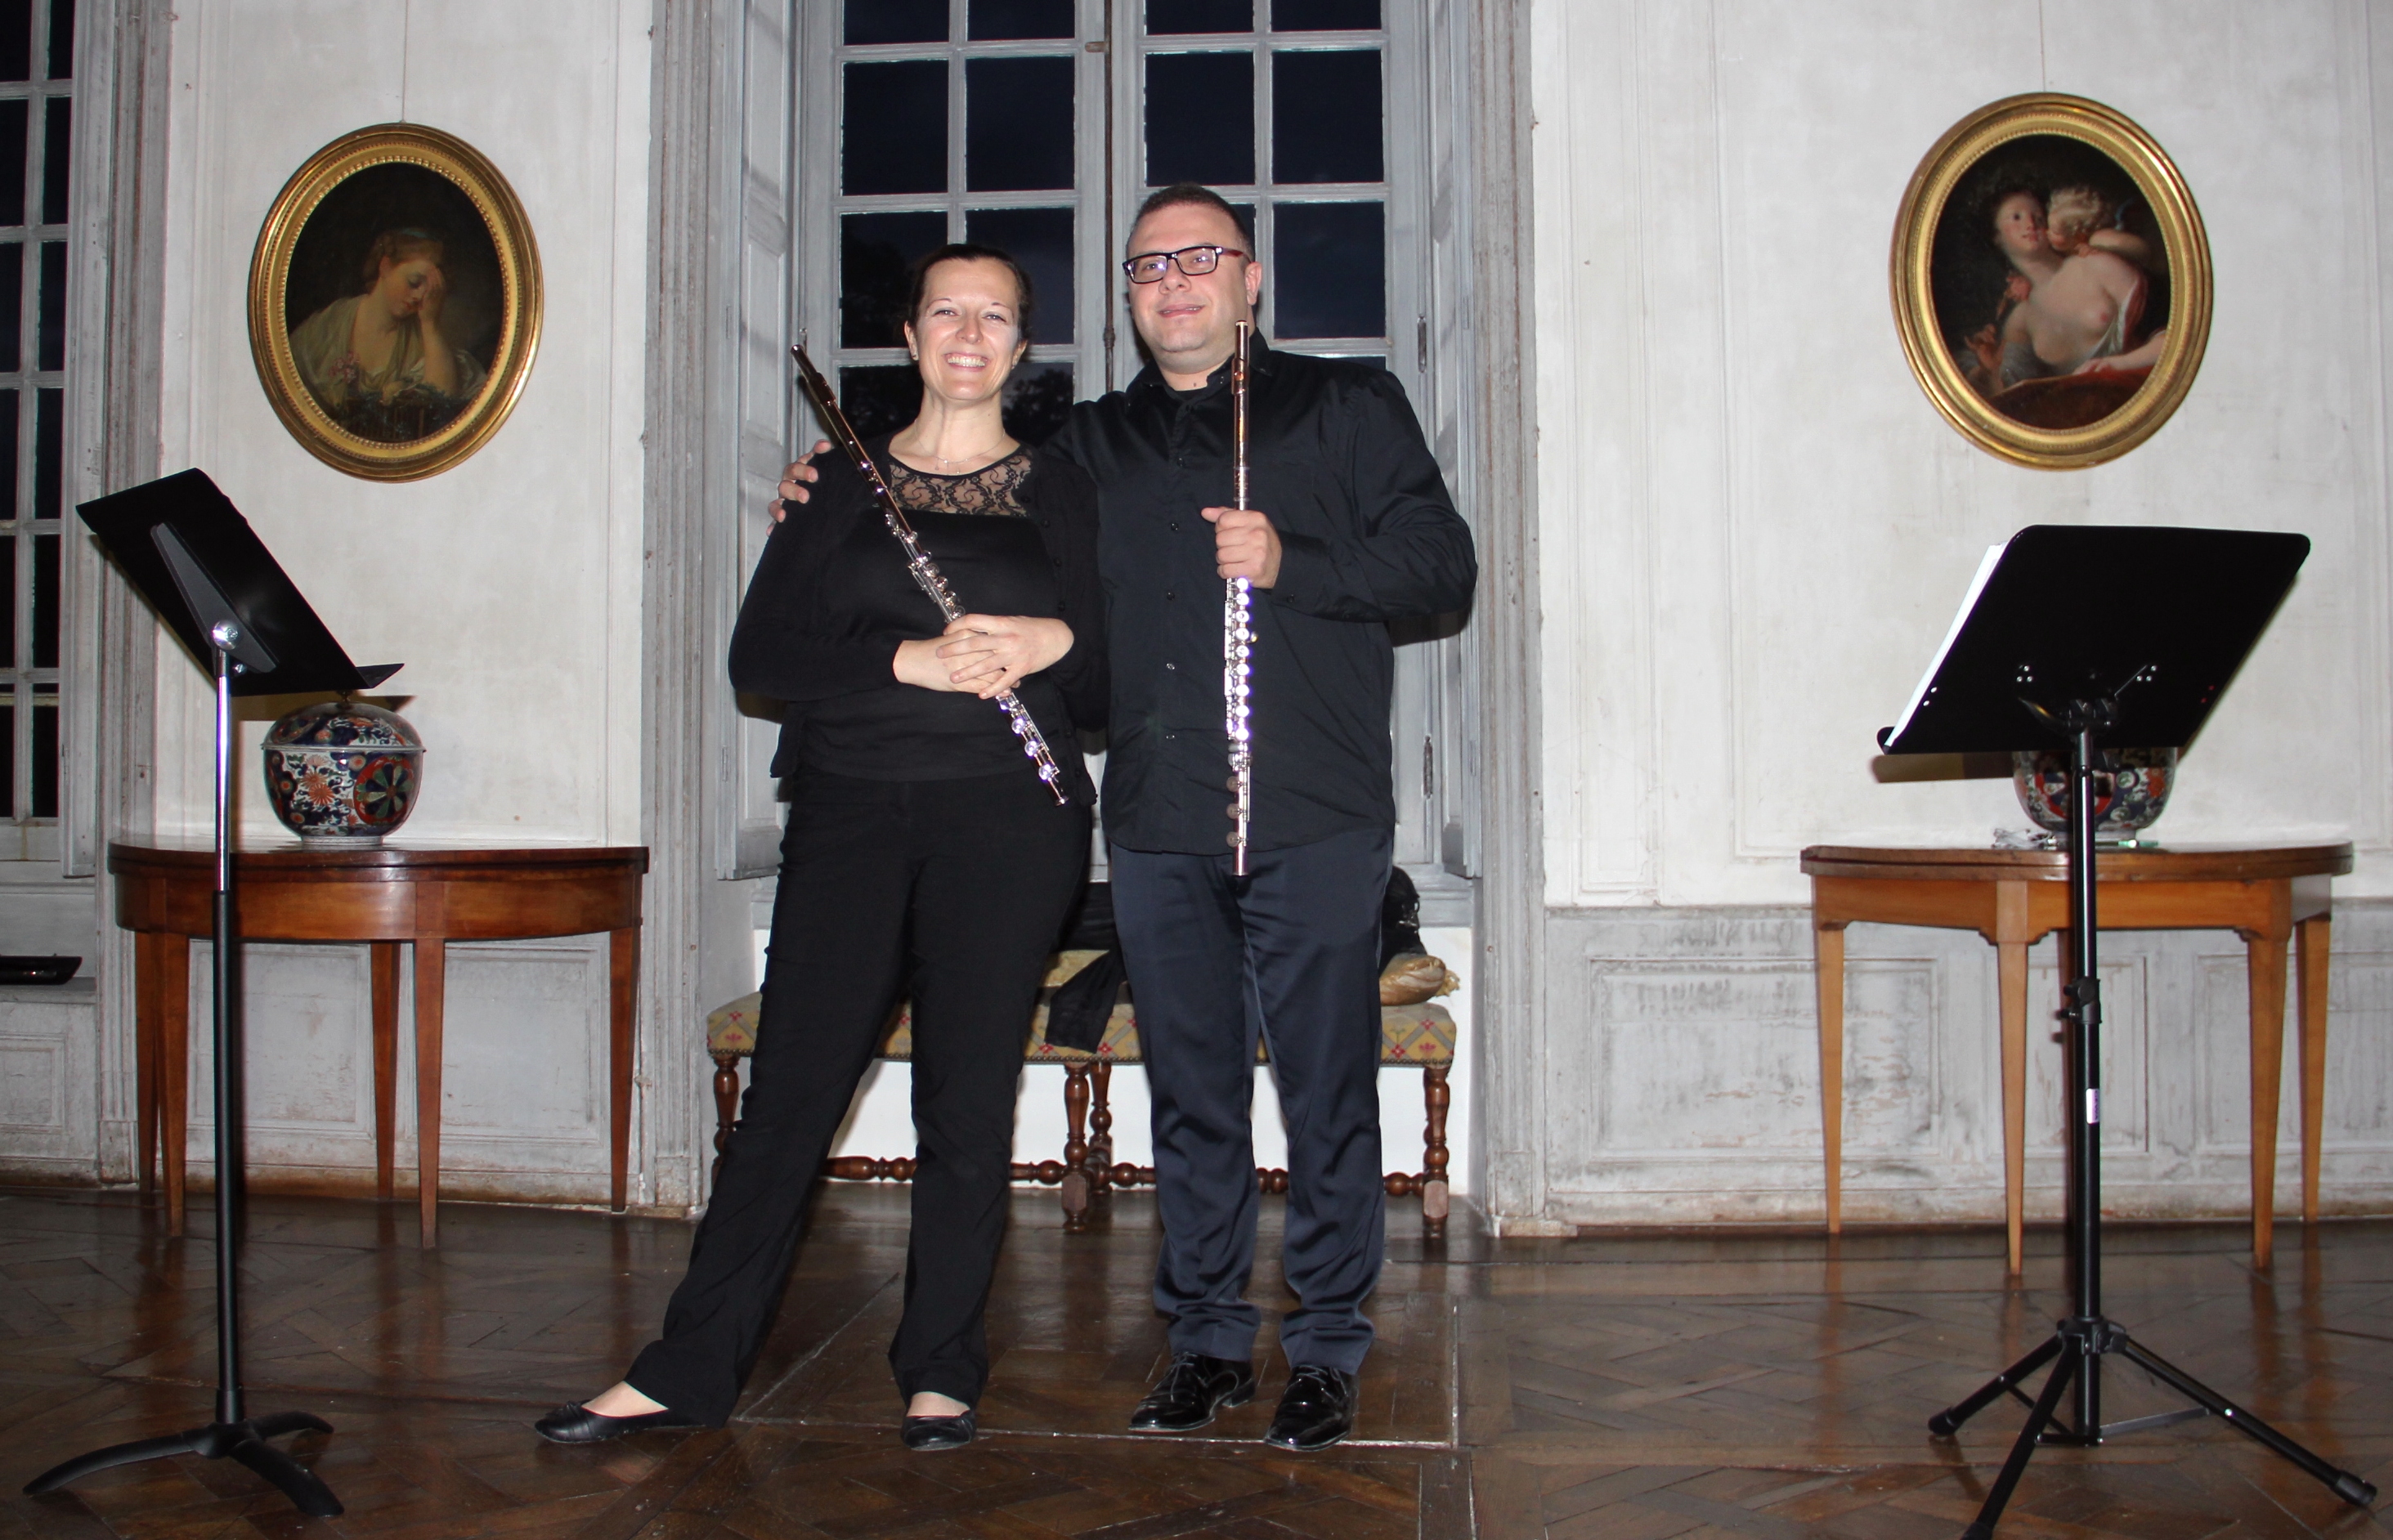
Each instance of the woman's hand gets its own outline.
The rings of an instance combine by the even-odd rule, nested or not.
[[[833,447],[826,440],[818,440],[804,457],[788,464],[778,488],[778,499],[767,506],[772,518],[777,524],[786,518],[792,504],[803,504],[810,500],[810,484],[819,477],[811,463],[813,459],[830,450]]]
[[[899,645],[893,661],[893,674],[899,683],[934,691],[958,693],[971,688],[953,682],[950,677],[954,664],[938,657],[939,648],[949,644],[942,636],[904,642]]]
[[[970,691],[989,699],[1059,661],[1073,646],[1074,634],[1066,621],[1050,618],[973,615],[962,616],[948,625],[935,651],[954,689]]]

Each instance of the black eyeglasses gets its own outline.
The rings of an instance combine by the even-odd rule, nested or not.
[[[1168,253],[1148,253],[1132,256],[1120,265],[1132,283],[1153,283],[1162,280],[1170,267],[1176,266],[1184,276],[1196,277],[1212,273],[1223,256],[1247,258],[1249,254],[1238,249],[1214,245],[1196,245]]]

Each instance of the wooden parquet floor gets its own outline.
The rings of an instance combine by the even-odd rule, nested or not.
[[[612,1540],[1704,1540],[1952,1536],[1969,1519],[2023,1414],[1997,1405],[1949,1442],[1928,1438],[1924,1421],[2041,1338],[2065,1303],[2055,1238],[2036,1236],[2024,1286],[2003,1286],[2000,1233],[1906,1232],[1856,1236],[1632,1234],[1499,1243],[1469,1228],[1430,1243],[1397,1204],[1358,1438],[1321,1455],[1286,1455],[1257,1443],[1285,1365],[1266,1358],[1264,1395],[1193,1439],[1131,1438],[1120,1423],[1166,1353],[1145,1290],[1155,1242],[1148,1198],[1122,1194],[1092,1234],[1062,1234],[1051,1194],[1022,1194],[991,1309],[994,1369],[979,1442],[961,1453],[909,1455],[893,1439],[899,1408],[883,1359],[904,1264],[904,1189],[828,1187],[777,1327],[732,1424],[573,1450],[538,1441],[530,1418],[609,1383],[653,1327],[685,1259],[687,1227],[662,1220],[449,1205],[438,1253],[420,1251],[405,1205],[260,1198],[243,1253],[251,1411],[314,1410],[337,1431],[287,1442],[347,1502],[341,1520],[305,1520],[239,1466],[185,1458],[98,1474],[66,1493],[22,1497],[20,1483],[73,1452],[204,1422],[214,1369],[212,1247],[203,1207],[184,1242],[127,1194],[15,1191],[0,1207],[0,1537],[608,1537]],[[2110,1310],[2149,1346],[2382,1487],[2393,1488],[2393,1221],[2284,1228],[2271,1274],[2251,1269],[2241,1226],[2112,1229],[2107,1275]],[[2002,1528],[2004,1535],[2121,1540],[2385,1534],[2387,1527],[2217,1423],[2197,1422],[2037,1457]],[[2105,1373],[2110,1416],[2169,1410],[2174,1400],[2123,1364]],[[1253,1288],[1268,1312],[1287,1299],[1268,1266]],[[1276,1203],[1266,1203],[1264,1256],[1276,1252]]]

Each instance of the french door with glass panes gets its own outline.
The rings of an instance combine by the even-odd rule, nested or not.
[[[62,522],[64,515],[69,189],[74,0],[0,0],[0,860],[55,860],[59,856]]]
[[[1426,0],[841,0],[801,7],[795,309],[811,353],[831,372],[848,414],[866,436],[901,426],[916,412],[921,388],[901,335],[908,264],[942,242],[969,240],[1005,248],[1030,273],[1037,297],[1031,352],[1008,389],[1008,429],[1033,444],[1053,430],[1070,402],[1127,385],[1142,366],[1118,265],[1137,206],[1151,189],[1187,179],[1212,187],[1248,216],[1265,274],[1260,325],[1276,349],[1373,360],[1399,375],[1426,424],[1431,418],[1426,69],[1422,56]],[[1433,865],[1444,819],[1434,770],[1439,666],[1433,642],[1401,648],[1395,734],[1400,860]],[[792,442],[814,437],[811,415],[800,401]]]

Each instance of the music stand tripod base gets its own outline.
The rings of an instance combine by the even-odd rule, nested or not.
[[[75,1456],[37,1476],[22,1489],[28,1494],[39,1494],[61,1488],[95,1472],[118,1466],[190,1454],[210,1459],[229,1457],[250,1468],[285,1494],[300,1511],[315,1517],[341,1517],[345,1507],[320,1479],[288,1455],[264,1441],[286,1434],[306,1431],[330,1433],[331,1425],[306,1412],[290,1412],[229,1423],[214,1423],[172,1435],[126,1442]]]

